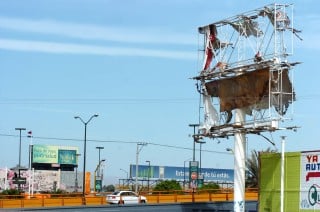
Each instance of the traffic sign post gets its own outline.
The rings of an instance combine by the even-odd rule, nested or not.
[[[24,177],[16,177],[18,178],[13,178],[13,184],[16,184],[21,185],[22,184],[26,184],[26,178]]]
[[[197,188],[198,172],[198,165],[199,165],[198,161],[190,161],[189,164],[189,181],[190,183],[189,188],[193,189],[193,191]]]

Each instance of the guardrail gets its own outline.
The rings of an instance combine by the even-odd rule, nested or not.
[[[35,208],[48,207],[71,206],[94,205],[106,205],[106,195],[110,193],[89,194],[82,198],[82,193],[71,193],[69,194],[42,194],[30,195],[26,194],[22,195],[0,195],[0,208]],[[233,190],[229,189],[228,190],[221,189],[217,190],[206,190],[193,192],[177,191],[162,191],[142,192],[139,194],[146,196],[148,200],[148,203],[174,203],[197,202],[208,202],[229,201],[233,201]],[[256,201],[258,200],[258,189],[251,189],[246,191],[245,196],[246,202],[251,200]]]

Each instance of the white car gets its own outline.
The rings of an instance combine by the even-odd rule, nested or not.
[[[144,196],[139,195],[134,192],[130,191],[116,191],[111,194],[106,196],[106,201],[111,204],[132,204],[147,203],[147,198]]]

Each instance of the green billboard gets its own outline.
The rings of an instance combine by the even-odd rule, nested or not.
[[[33,145],[32,150],[32,163],[38,163],[59,164],[65,164],[76,165],[77,163],[77,157],[78,147],[55,146],[45,145]]]

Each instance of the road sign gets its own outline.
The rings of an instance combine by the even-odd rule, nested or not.
[[[13,178],[13,184],[26,184],[26,178],[25,177],[21,177],[19,178],[18,176],[17,178]]]

